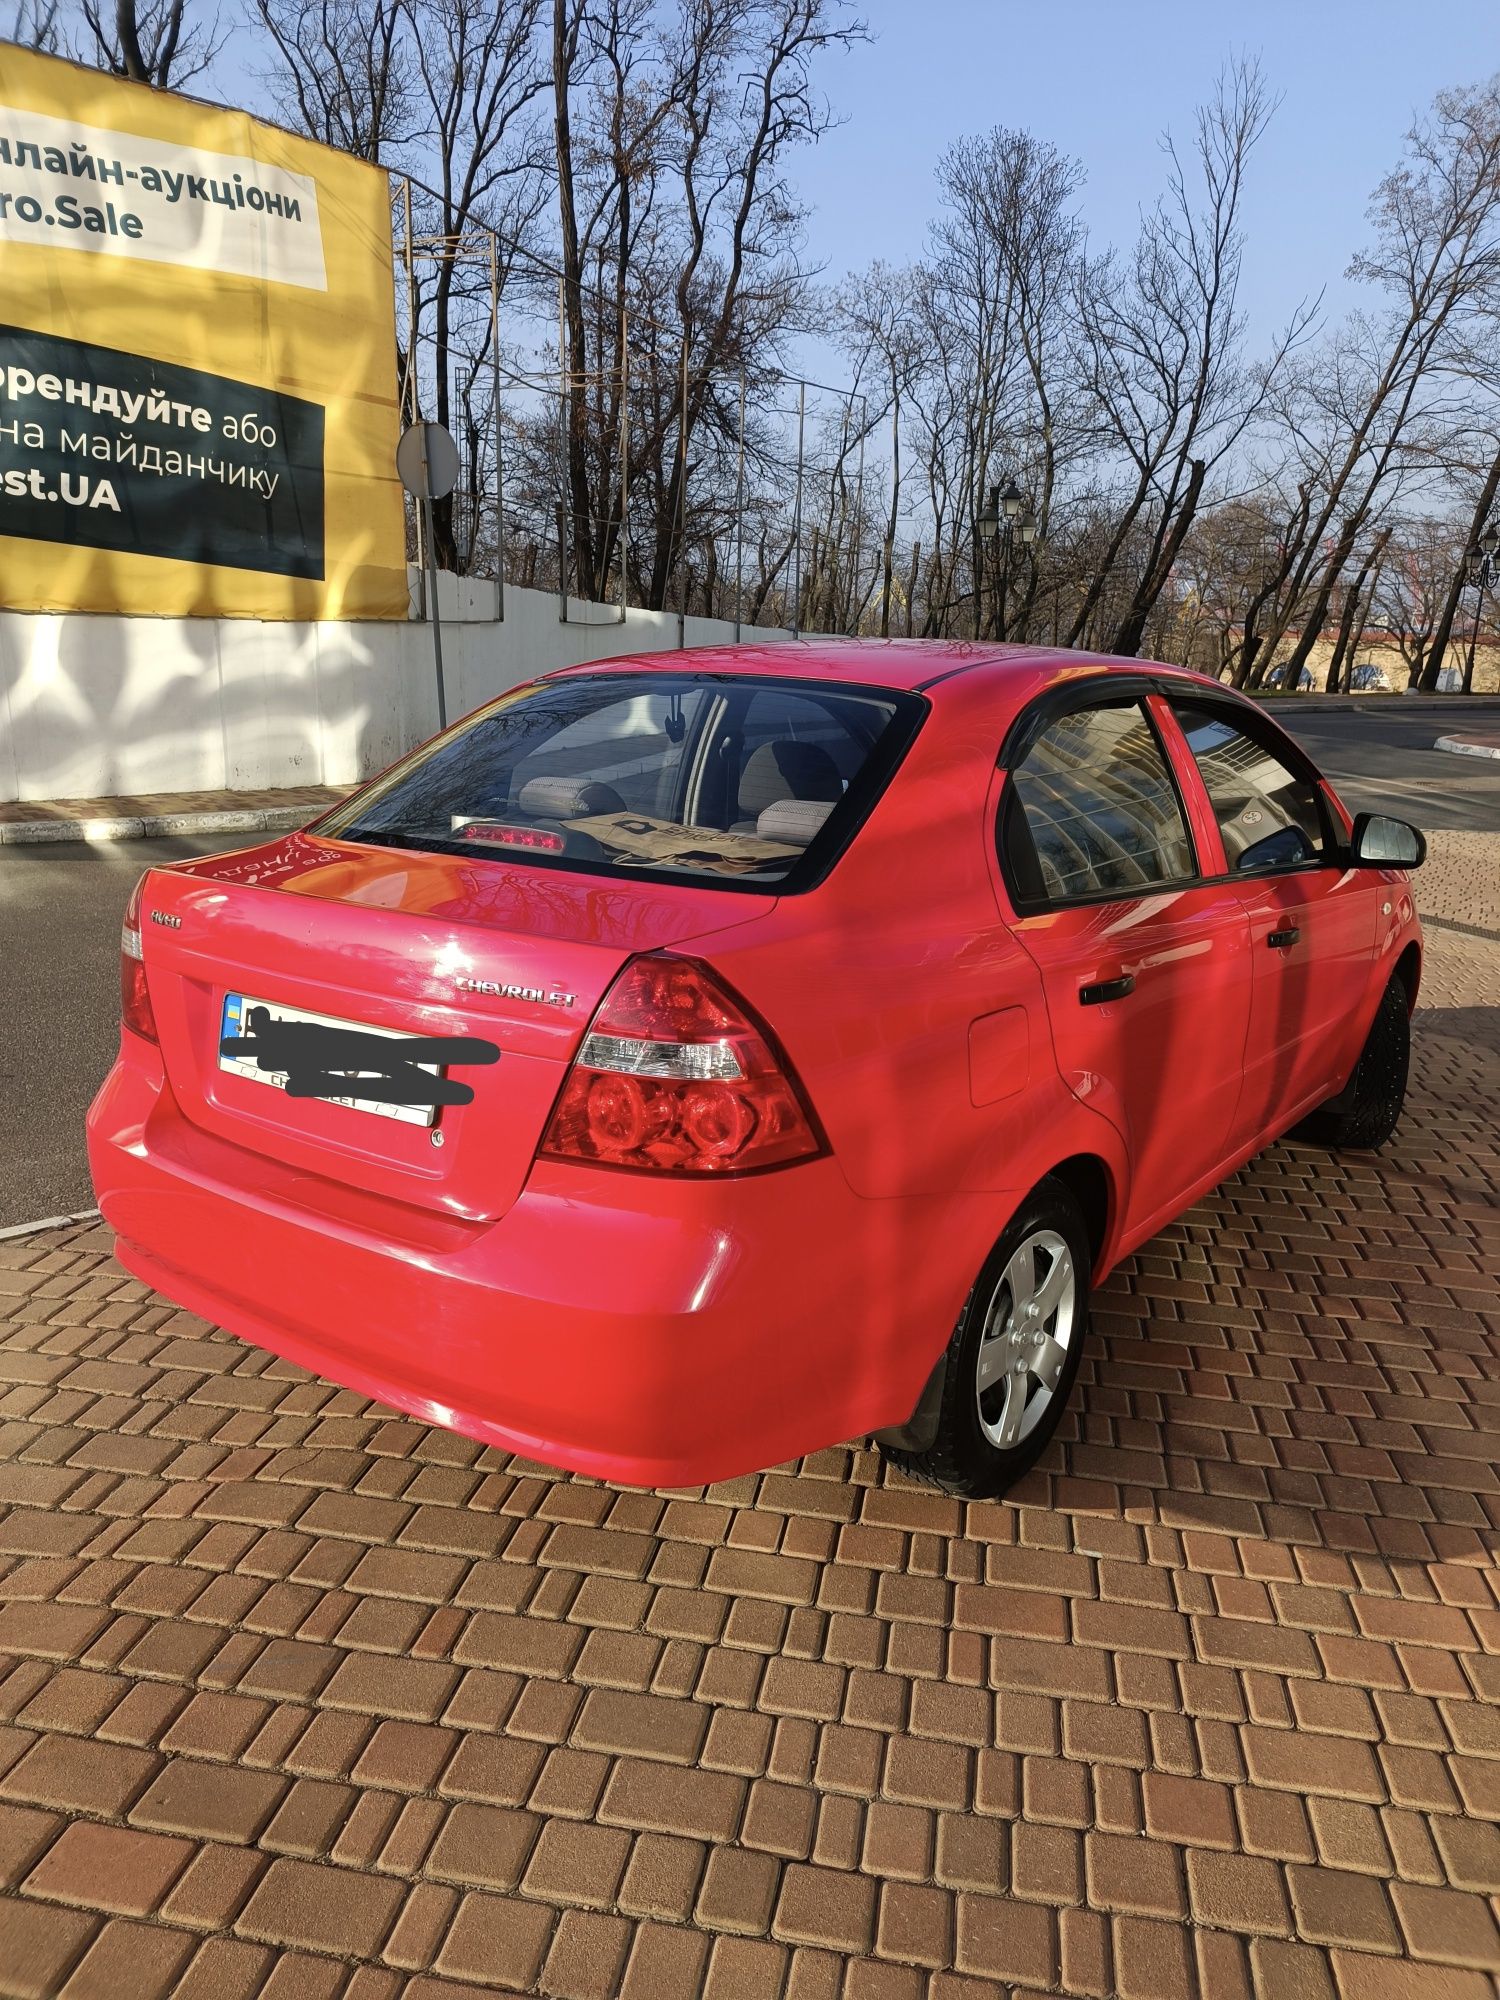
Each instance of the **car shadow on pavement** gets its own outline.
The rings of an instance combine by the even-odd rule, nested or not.
[[[1411,1089],[1401,1127],[1383,1152],[1337,1155],[1288,1140],[1270,1148],[1112,1274],[1095,1297],[1091,1343],[1070,1414],[1038,1467],[1009,1496],[1014,1503],[1418,1563],[1476,1562],[1500,1548],[1500,1375],[1495,1368],[1493,1230],[1500,1155],[1493,1110],[1500,1087],[1500,1007],[1419,1007],[1414,1029]]]

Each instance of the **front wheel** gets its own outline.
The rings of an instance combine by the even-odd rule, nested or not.
[[[908,1473],[962,1497],[987,1498],[1001,1495],[1035,1462],[1058,1426],[1078,1371],[1087,1326],[1091,1261],[1087,1231],[1077,1203],[1062,1183],[1047,1179],[1029,1196],[1001,1236],[969,1294],[945,1354],[934,1436],[921,1451],[882,1442],[884,1456]]]
[[[1293,1136],[1337,1150],[1372,1150],[1380,1147],[1393,1135],[1403,1109],[1409,1069],[1410,1025],[1405,988],[1399,976],[1393,976],[1384,992],[1372,1027],[1350,1083],[1337,1098],[1317,1110],[1298,1126]]]

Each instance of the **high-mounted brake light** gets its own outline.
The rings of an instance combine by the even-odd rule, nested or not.
[[[144,874],[138,881],[129,898],[122,922],[120,974],[121,986],[121,1013],[123,1026],[155,1044],[159,1040],[143,964],[140,925],[142,893],[145,878]]]
[[[554,831],[536,828],[504,825],[480,821],[469,821],[461,828],[461,837],[467,840],[529,849],[562,852],[567,849],[564,836]]]
[[[688,1173],[738,1173],[809,1158],[823,1149],[789,1067],[751,1011],[696,960],[664,953],[639,956],[627,964],[602,1002],[572,1065],[540,1149],[543,1155],[653,1171]]]

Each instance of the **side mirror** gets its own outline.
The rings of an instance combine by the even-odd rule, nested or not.
[[[1426,857],[1426,839],[1419,830],[1403,821],[1386,815],[1362,813],[1355,818],[1351,839],[1351,858],[1355,866],[1413,868],[1420,866]]]

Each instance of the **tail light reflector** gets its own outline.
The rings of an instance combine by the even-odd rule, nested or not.
[[[605,996],[569,1072],[540,1148],[542,1155],[659,1172],[707,1174],[742,1173],[811,1157],[824,1149],[789,1066],[751,1010],[698,961],[665,953],[639,956],[625,966]]]
[[[157,1043],[159,1039],[149,994],[143,961],[140,928],[142,892],[145,878],[143,874],[130,895],[122,922],[120,971],[121,981],[121,1017],[124,1026],[150,1042]]]

